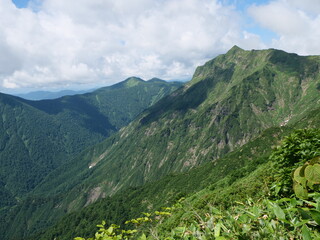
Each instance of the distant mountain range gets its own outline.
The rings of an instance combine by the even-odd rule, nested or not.
[[[235,46],[225,54],[219,56],[196,69],[192,80],[183,85],[176,83],[166,83],[155,78],[145,83],[142,79],[131,78],[114,86],[97,90],[92,93],[50,101],[29,102],[19,99],[19,103],[33,111],[29,113],[21,107],[16,107],[16,98],[5,96],[2,101],[6,109],[14,112],[9,115],[3,113],[3,126],[7,118],[14,119],[18,122],[25,118],[15,114],[20,112],[33,117],[32,122],[38,122],[30,129],[43,128],[37,114],[44,114],[48,119],[55,116],[55,120],[52,126],[57,129],[57,121],[62,129],[60,136],[48,129],[44,136],[56,136],[54,143],[64,138],[63,146],[52,148],[52,157],[41,165],[44,170],[48,162],[54,164],[29,191],[18,203],[9,199],[2,204],[8,208],[1,213],[6,222],[1,230],[5,239],[22,239],[30,236],[35,239],[69,239],[79,234],[89,235],[96,223],[93,219],[102,217],[109,221],[120,223],[140,211],[145,211],[171,203],[179,197],[194,193],[206,198],[200,191],[205,191],[208,196],[217,188],[230,184],[244,176],[248,176],[266,162],[272,146],[283,136],[296,128],[319,127],[320,79],[320,56],[301,56],[274,49],[246,51]],[[30,140],[20,128],[14,127],[20,145],[19,149],[27,149],[18,156],[30,156]],[[12,178],[10,188],[3,187],[3,192],[11,190],[12,197],[20,191],[15,184],[21,182],[16,173]],[[56,160],[53,149],[61,149],[69,155],[68,161]],[[10,160],[1,164],[8,167],[1,180],[8,186],[7,177],[14,161]],[[10,138],[6,127],[2,132],[7,132],[0,145],[5,150]],[[193,196],[198,202],[194,203],[197,208],[206,201]],[[47,155],[50,151],[44,149],[39,151],[39,156]],[[8,154],[8,159],[14,159],[12,147]],[[59,224],[41,233],[49,226],[60,220]],[[80,144],[87,147],[80,153],[78,148]],[[68,130],[68,122],[78,130]],[[44,140],[37,138],[36,145]],[[92,139],[98,139],[96,145]],[[22,126],[31,125],[23,122]],[[207,186],[213,186],[208,190]]]
[[[19,94],[13,94],[13,95],[29,100],[39,100],[50,99],[54,99],[69,95],[69,96],[71,95],[82,94],[94,91],[96,89],[90,89],[88,90],[75,91],[73,90],[64,90],[55,92],[47,91],[36,91],[27,93]]]

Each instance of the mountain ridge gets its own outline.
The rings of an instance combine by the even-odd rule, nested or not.
[[[56,99],[65,96],[67,96],[79,94],[83,94],[85,93],[94,91],[96,89],[90,89],[86,90],[80,90],[78,91],[74,90],[70,90],[52,91],[34,91],[26,93],[16,94],[11,94],[11,95],[23,98],[23,99],[37,101],[37,100],[41,100]]]
[[[89,178],[81,182],[85,186],[101,186],[101,190],[106,194],[113,194],[120,189],[130,186],[140,185],[148,181],[154,180],[173,172],[186,171],[207,161],[212,161],[241,146],[266,129],[299,120],[302,116],[301,108],[310,111],[319,100],[315,86],[319,79],[319,57],[304,57],[274,49],[245,51],[238,48],[234,48],[228,52],[213,59],[197,69],[192,80],[176,91],[162,99],[156,104],[142,113],[135,122],[124,128],[114,137],[101,144],[96,150],[90,150],[92,155],[88,155],[81,160],[81,156],[77,161],[91,161],[88,159],[100,159],[98,164],[93,168]],[[105,176],[103,181],[101,175]]]

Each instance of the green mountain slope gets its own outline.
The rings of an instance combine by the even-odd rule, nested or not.
[[[185,173],[173,174],[165,177],[158,181],[149,183],[142,187],[126,189],[115,195],[92,204],[78,212],[72,213],[63,219],[54,227],[42,235],[31,236],[31,239],[52,239],[57,236],[61,239],[70,239],[76,235],[81,236],[91,235],[96,230],[96,226],[103,218],[110,223],[122,223],[126,220],[138,216],[143,212],[158,209],[162,206],[169,206],[181,197],[206,188],[224,188],[233,182],[238,178],[244,176],[254,170],[258,165],[266,162],[271,149],[271,145],[276,143],[279,138],[289,132],[292,128],[274,128],[266,131],[258,138],[246,144],[241,148],[216,161],[215,163],[211,162],[204,164]],[[8,234],[6,237],[13,236],[19,238],[23,232],[29,231],[27,234],[38,232],[43,226],[52,224],[58,217],[63,216],[68,209],[60,203],[67,200],[64,195],[57,195],[54,197],[46,197],[42,196],[30,198],[13,209],[11,215],[4,218],[5,223],[11,223],[6,226]],[[82,189],[78,189],[78,195]],[[25,226],[31,226],[27,229]],[[258,152],[259,156],[255,157]]]
[[[135,116],[164,96],[179,87],[182,83],[168,83],[164,81],[146,81],[136,78],[131,78],[114,86],[99,89],[91,93],[81,95],[69,96],[53,100],[30,101],[4,94],[0,94],[0,110],[1,114],[0,125],[0,184],[1,192],[6,192],[8,200],[0,200],[0,206],[15,202],[11,196],[21,196],[35,187],[54,169],[66,163],[68,159],[86,148],[99,142],[130,122]]]
[[[114,223],[123,225],[126,220],[141,216],[141,212],[151,212],[165,207],[170,206],[182,197],[185,197],[204,189],[221,191],[239,178],[247,175],[253,171],[261,164],[266,163],[271,150],[271,146],[276,143],[279,138],[289,132],[291,128],[284,127],[282,128],[273,128],[266,131],[256,139],[246,144],[241,148],[230,153],[219,159],[215,162],[206,163],[187,172],[176,174],[171,174],[157,181],[148,183],[141,187],[131,188],[121,191],[110,198],[102,199],[78,211],[76,211],[64,217],[54,226],[50,228],[43,234],[37,235],[37,239],[52,239],[57,236],[60,239],[71,239],[77,236],[90,237],[97,230],[96,225],[100,223],[102,220],[106,220],[108,224]],[[232,198],[233,197],[224,195],[220,198]]]
[[[279,140],[288,135],[294,129],[311,127],[316,128],[320,127],[320,111],[319,107],[314,113],[310,114],[301,121],[295,123],[291,123],[287,126],[270,128],[266,130],[258,137],[249,142],[238,149],[213,162],[206,163],[185,173],[173,174],[165,177],[157,181],[148,183],[141,187],[127,189],[117,194],[110,198],[103,199],[79,211],[69,214],[61,219],[57,224],[49,229],[41,235],[37,235],[37,239],[52,239],[57,236],[60,240],[67,239],[71,239],[76,236],[90,237],[97,230],[96,225],[100,223],[102,220],[106,220],[108,224],[114,223],[123,225],[126,220],[141,216],[141,212],[151,212],[169,206],[182,197],[187,197],[183,209],[171,217],[170,221],[166,223],[160,231],[169,231],[180,224],[187,219],[191,218],[195,211],[204,215],[210,211],[210,206],[217,206],[224,208],[234,204],[234,201],[244,201],[248,198],[255,199],[260,199],[269,193],[268,182],[272,177],[272,171],[270,171],[273,162],[269,162],[269,157],[273,147],[278,144]]]

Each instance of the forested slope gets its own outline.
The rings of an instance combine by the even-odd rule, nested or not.
[[[92,236],[97,229],[96,225],[100,224],[102,220],[106,220],[106,225],[118,224],[126,228],[125,221],[143,216],[142,212],[152,212],[161,210],[161,207],[170,207],[182,198],[187,198],[183,203],[183,208],[176,210],[173,216],[157,229],[160,233],[170,235],[170,231],[179,226],[185,226],[196,221],[202,222],[198,219],[194,220],[196,215],[200,214],[204,219],[212,207],[219,209],[232,209],[236,202],[255,201],[260,202],[264,199],[270,198],[271,188],[274,180],[274,159],[269,156],[282,139],[291,134],[295,129],[310,128],[320,129],[320,108],[307,116],[301,121],[280,127],[274,127],[266,130],[259,136],[236,150],[213,162],[206,163],[185,173],[172,174],[154,182],[148,183],[141,187],[127,189],[109,198],[103,199],[79,211],[69,214],[61,219],[56,225],[50,228],[44,233],[36,236],[43,239],[71,239],[77,236],[87,237]],[[310,151],[310,146],[297,142],[297,147],[291,151]],[[141,231],[147,231],[143,227]],[[318,138],[320,134],[318,129]]]
[[[88,147],[96,144],[117,131],[132,120],[139,113],[183,84],[176,82],[169,83],[158,79],[147,81],[137,78],[130,78],[113,86],[99,89],[91,93],[64,97],[52,100],[32,101],[4,94],[0,94],[0,173],[0,209],[6,212],[8,208],[18,203],[55,169],[66,164],[75,156]]]

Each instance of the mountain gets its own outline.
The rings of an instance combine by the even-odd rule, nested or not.
[[[19,94],[13,94],[16,96],[29,100],[39,100],[50,99],[54,99],[69,95],[83,94],[88,92],[92,92],[94,90],[85,90],[79,91],[67,90],[64,90],[56,92],[44,91],[36,91],[27,93]]]
[[[0,126],[0,161],[1,165],[0,178],[0,194],[7,196],[7,200],[1,199],[0,206],[16,203],[14,197],[20,197],[33,189],[53,170],[67,162],[86,148],[99,142],[114,133],[127,124],[137,115],[146,108],[153,104],[162,97],[180,87],[181,83],[168,83],[164,81],[150,82],[137,78],[130,78],[121,83],[114,86],[102,88],[90,93],[72,96],[67,96],[53,100],[31,101],[0,93],[0,109],[1,113]]]
[[[305,57],[294,54],[289,54],[279,50],[245,51],[235,46],[225,54],[217,57],[196,70],[192,80],[145,111],[132,123],[117,134],[74,159],[79,164],[77,170],[79,178],[74,178],[68,183],[59,180],[59,176],[53,181],[49,180],[42,187],[40,193],[45,193],[47,189],[56,189],[74,186],[80,182],[84,193],[75,195],[79,201],[83,198],[85,203],[89,203],[92,190],[99,187],[99,196],[111,195],[124,188],[131,186],[138,186],[150,181],[156,180],[170,173],[186,171],[205,162],[214,161],[225,154],[238,148],[259,135],[262,131],[271,127],[286,125],[291,122],[297,122],[309,112],[316,108],[319,101],[319,57]],[[63,172],[61,180],[73,175],[74,168],[67,172]]]
[[[3,225],[10,237],[15,233],[26,236],[42,230],[56,222],[61,216],[85,207],[95,211],[90,205],[103,197],[114,208],[109,210],[119,219],[125,219],[128,209],[139,209],[144,206],[152,208],[153,201],[158,201],[157,207],[166,203],[166,197],[178,193],[183,195],[184,182],[190,188],[190,192],[200,190],[209,180],[217,184],[224,179],[223,188],[244,174],[248,174],[267,160],[265,155],[259,160],[259,155],[270,153],[270,145],[289,128],[319,126],[317,121],[313,116],[319,112],[320,56],[300,56],[273,49],[245,51],[236,46],[224,54],[197,68],[191,81],[159,101],[136,117],[134,121],[104,141],[87,149],[50,173],[32,192],[27,200],[8,210],[4,218],[9,224]],[[145,184],[149,192],[150,200],[139,197],[139,187]],[[116,199],[122,193],[122,201],[118,209],[112,199]],[[130,202],[126,207],[124,202],[130,193]],[[81,216],[75,219],[75,224],[81,222]],[[158,194],[156,186],[161,186]],[[155,200],[152,195],[160,197]],[[94,221],[89,216],[88,221]]]

